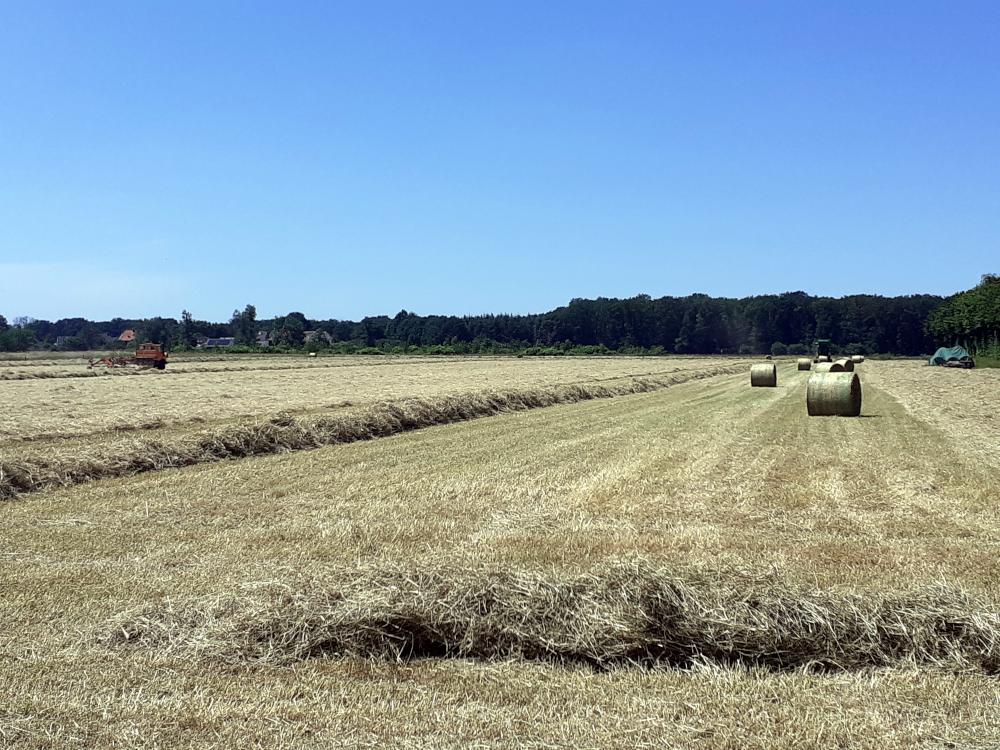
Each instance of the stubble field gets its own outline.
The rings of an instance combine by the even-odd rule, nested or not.
[[[562,360],[471,359],[373,362],[369,359],[265,360],[249,357],[230,369],[132,377],[0,381],[0,467],[24,479],[0,503],[0,742],[13,747],[948,747],[994,747],[1000,743],[1000,578],[1000,418],[1000,380],[995,371],[949,372],[911,362],[867,362],[861,366],[865,405],[860,419],[808,418],[803,404],[807,374],[781,362],[777,389],[750,389],[746,361],[677,358]],[[145,464],[90,482],[88,472],[114,454],[180,455],[192,445],[230,440],[235,429],[256,438],[245,457],[217,450],[180,469]],[[344,436],[350,421],[368,421],[371,431]]]

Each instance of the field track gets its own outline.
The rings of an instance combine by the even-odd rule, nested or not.
[[[926,411],[922,398],[963,413],[989,414],[973,385],[989,390],[991,373],[949,388],[902,363],[865,363],[862,419],[807,418],[804,405],[805,374],[782,364],[777,389],[750,389],[746,372],[696,380],[653,392],[573,403],[407,432],[376,440],[106,480],[42,492],[0,507],[6,525],[0,563],[4,632],[0,637],[0,734],[13,747],[139,747],[153,739],[164,748],[201,745],[465,747],[478,743],[494,746],[655,747],[992,747],[1000,743],[998,678],[972,669],[908,667],[816,673],[706,664],[681,670],[626,668],[605,672],[541,660],[490,661],[440,658],[393,662],[330,658],[298,652],[292,666],[223,664],[200,652],[208,633],[191,622],[174,623],[164,639],[126,649],[107,645],[128,617],[218,602],[235,592],[235,619],[260,587],[284,589],[289,597],[385,570],[427,572],[444,577],[508,569],[553,580],[651,561],[681,577],[745,575],[762,586],[770,578],[792,589],[877,598],[941,586],[967,591],[988,615],[1000,600],[1000,506],[996,482],[1000,458],[980,433],[974,418],[957,432]],[[298,622],[295,638],[306,639],[315,625]]]

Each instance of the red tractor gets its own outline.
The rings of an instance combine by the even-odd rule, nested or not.
[[[161,370],[165,369],[167,362],[167,355],[160,344],[146,342],[140,345],[133,356],[111,356],[102,358],[98,360],[90,360],[88,367],[103,366],[110,368],[128,366],[151,367]]]

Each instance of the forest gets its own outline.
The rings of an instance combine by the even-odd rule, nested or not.
[[[524,315],[492,314],[465,316],[421,315],[403,310],[392,316],[366,317],[358,321],[308,318],[301,311],[270,319],[259,319],[253,304],[234,312],[228,322],[201,321],[185,310],[179,318],[114,319],[103,322],[71,317],[53,322],[19,317],[10,322],[0,315],[0,350],[21,351],[32,348],[83,350],[126,346],[116,338],[126,329],[136,330],[138,339],[169,343],[174,348],[195,347],[203,337],[235,337],[238,348],[329,349],[336,351],[463,353],[489,352],[566,353],[794,354],[807,352],[816,338],[832,339],[840,352],[865,354],[924,355],[943,344],[962,343],[974,351],[995,351],[1000,323],[1000,277],[986,274],[975,288],[948,298],[932,295],[818,297],[799,291],[734,299],[695,294],[683,297],[650,297],[579,299],[545,313]]]

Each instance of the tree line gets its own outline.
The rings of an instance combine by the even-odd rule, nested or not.
[[[1000,359],[1000,275],[986,274],[975,288],[949,298],[933,310],[928,321],[928,331],[934,339],[945,344],[958,343],[974,354]]]
[[[830,339],[844,353],[922,355],[960,339],[977,346],[996,340],[1000,313],[1000,284],[997,276],[986,276],[978,288],[946,299],[936,295],[816,297],[800,291],[735,299],[695,294],[683,297],[573,299],[566,305],[541,314],[453,316],[421,315],[403,310],[393,316],[372,316],[359,321],[309,319],[301,311],[270,319],[258,319],[254,305],[235,311],[227,323],[199,320],[186,310],[177,318],[90,320],[76,317],[54,321],[18,319],[11,326],[0,316],[0,349],[21,350],[33,347],[86,350],[126,346],[114,340],[125,329],[134,329],[139,340],[166,343],[175,348],[195,347],[200,337],[234,337],[239,347],[254,348],[263,332],[271,348],[349,351],[471,353],[477,352],[578,353],[784,354],[807,353],[816,338]]]

